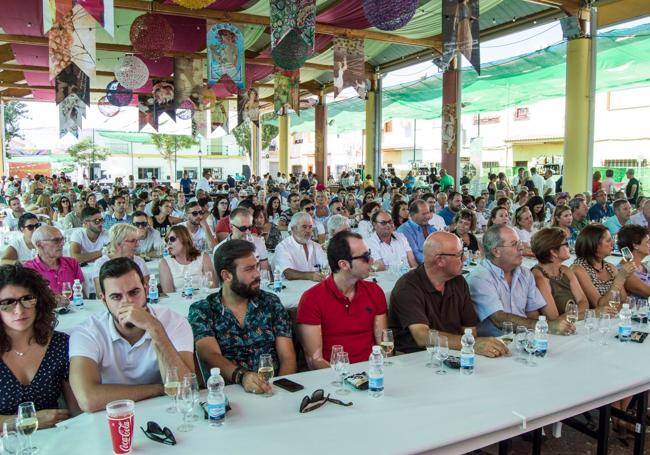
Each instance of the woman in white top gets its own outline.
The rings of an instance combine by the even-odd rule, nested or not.
[[[33,259],[36,250],[31,240],[34,230],[42,225],[38,220],[37,216],[29,212],[26,212],[18,218],[18,228],[22,234],[12,239],[8,244],[3,255],[1,263],[6,264],[12,264],[17,261],[22,262]]]
[[[529,207],[525,206],[520,206],[515,212],[513,219],[514,228],[524,245],[524,255],[529,256],[534,256],[531,249],[531,241],[533,233],[533,224],[534,222],[532,213]]]
[[[201,276],[207,272],[211,272],[213,277],[216,276],[213,265],[208,254],[202,253],[195,247],[188,229],[184,226],[180,225],[176,225],[171,227],[166,236],[167,246],[170,256],[163,257],[160,263],[160,282],[163,292],[170,293],[178,290],[182,290],[186,273],[192,276]]]
[[[377,201],[372,201],[364,204],[362,208],[362,219],[359,223],[357,228],[357,232],[363,237],[367,239],[374,231],[374,229],[371,222],[371,218],[373,214],[381,209],[381,205]]]
[[[111,259],[122,257],[127,257],[135,262],[140,269],[144,277],[145,290],[148,286],[150,273],[144,261],[141,257],[135,255],[139,245],[139,234],[138,230],[135,226],[124,223],[117,223],[112,226],[108,233],[109,241],[106,247],[106,252],[100,258],[95,261],[92,276],[95,284],[95,288],[99,293],[100,288],[98,279],[100,270],[103,264]]]

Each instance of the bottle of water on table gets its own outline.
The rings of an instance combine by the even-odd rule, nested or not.
[[[75,279],[73,285],[73,295],[72,302],[75,307],[80,307],[84,305],[83,292],[83,286],[80,281],[79,279]]]
[[[188,271],[184,275],[183,297],[187,299],[192,299],[193,295],[193,287],[192,278]]]
[[[474,350],[475,340],[473,336],[471,328],[466,328],[463,335],[461,339],[461,344],[462,346],[460,354],[460,363],[461,367],[460,370],[461,374],[466,375],[470,375],[474,373],[475,352]]]
[[[273,288],[276,293],[280,293],[282,290],[283,285],[282,278],[282,274],[280,270],[276,268],[273,275],[274,279]]]
[[[211,375],[206,384],[208,390],[207,403],[209,424],[213,427],[217,427],[223,425],[225,418],[226,408],[225,404],[224,381],[220,374],[220,368],[213,368],[210,370]]]
[[[623,304],[619,316],[618,337],[621,342],[629,342],[631,338],[632,328],[632,313],[629,304]]]
[[[152,274],[150,277],[148,289],[148,304],[155,304],[159,303],[159,295],[157,283],[157,279],[155,274]]]
[[[399,276],[401,276],[408,272],[409,271],[409,267],[406,261],[403,257],[400,261],[399,268]]]
[[[540,357],[545,357],[547,353],[548,347],[548,325],[546,320],[546,316],[540,315],[535,327],[535,356]]]
[[[382,353],[381,346],[373,346],[369,361],[369,370],[368,374],[369,384],[369,395],[373,398],[378,398],[383,396],[384,392],[384,378],[383,367],[384,359]]]

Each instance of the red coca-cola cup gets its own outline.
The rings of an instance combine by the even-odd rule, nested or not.
[[[130,400],[117,400],[107,404],[106,409],[109,425],[109,429],[112,441],[114,455],[122,455],[131,453],[134,428],[134,401]]]

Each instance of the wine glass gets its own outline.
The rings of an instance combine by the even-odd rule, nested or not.
[[[610,330],[612,318],[610,314],[603,312],[600,316],[598,329],[600,336],[600,344],[604,346],[608,345],[608,335]]]
[[[527,362],[525,355],[526,339],[526,335],[528,331],[527,327],[523,326],[517,326],[516,331],[515,339],[515,343],[516,349],[518,354],[515,360],[516,361],[525,365]]]
[[[528,354],[528,358],[526,364],[530,367],[534,367],[538,364],[532,360],[532,356],[536,349],[537,348],[536,343],[536,335],[534,330],[527,330],[525,336],[525,350]]]
[[[212,272],[203,272],[203,280],[202,278],[203,285],[206,295],[209,294],[211,287],[212,289],[213,283],[213,279]],[[264,271],[267,273],[267,278],[268,276],[268,271]]]
[[[340,352],[337,354],[336,371],[338,372],[340,379],[340,388],[336,390],[336,393],[340,395],[346,395],[351,392],[345,387],[345,377],[348,376],[350,363],[348,353],[346,352]]]
[[[436,374],[443,375],[447,374],[447,372],[444,368],[444,361],[449,357],[448,338],[445,336],[437,336],[437,342],[435,348],[435,356],[439,363],[439,368],[436,372]]]
[[[596,315],[596,310],[590,309],[585,311],[585,327],[587,331],[587,336],[589,341],[593,341],[593,330],[597,327],[598,321]]]
[[[342,386],[339,373],[336,368],[336,365],[338,361],[338,353],[343,352],[343,345],[333,345],[332,347],[330,359],[330,366],[333,370],[335,372],[336,380],[331,383],[332,385],[340,387]]]
[[[195,373],[186,373],[183,378],[183,381],[187,380],[191,383],[194,394],[194,404],[192,409],[193,411],[190,417],[190,422],[194,422],[199,421],[200,417],[195,411],[197,403],[198,404],[200,396],[198,382],[197,377]]]
[[[330,274],[330,268],[328,263],[325,263],[321,265],[321,273],[324,277],[328,277]]]
[[[435,367],[434,360],[435,349],[437,341],[438,335],[438,330],[429,329],[428,334],[426,345],[426,349],[429,355],[429,362],[424,366],[431,368]]]
[[[391,329],[383,329],[382,334],[381,344],[382,352],[385,358],[384,363],[385,366],[390,366],[394,364],[387,359],[392,353],[394,348],[394,344],[393,333]]]
[[[175,402],[178,391],[179,385],[179,380],[177,367],[170,367],[166,370],[165,377],[165,381],[164,386],[165,394],[171,398],[172,400],[169,406],[166,410],[169,413],[176,413],[176,406]]]
[[[195,402],[195,395],[192,384],[191,379],[187,377],[184,377],[182,382],[178,383],[177,391],[176,404],[178,410],[182,415],[182,424],[177,429],[181,432],[187,432],[193,429],[193,425],[189,424],[189,415],[193,410]]]
[[[514,332],[513,323],[510,321],[505,321],[502,325],[501,330],[502,337],[501,339],[507,344],[508,348],[510,345],[514,340]]]
[[[25,437],[25,446],[20,454],[30,455],[38,453],[38,447],[33,446],[31,436],[38,428],[38,419],[36,415],[35,407],[33,402],[26,402],[19,404],[16,422],[16,428],[19,434]]]
[[[72,290],[71,283],[69,282],[63,282],[61,288],[61,293],[68,301],[69,302],[72,296]]]
[[[639,299],[638,302],[638,310],[640,317],[640,322],[642,323],[649,324],[650,322],[648,319],[648,312],[650,311],[648,299]]]
[[[269,286],[270,280],[270,278],[269,271],[265,269],[261,269],[260,272],[260,281],[261,289],[263,290],[267,290]]]
[[[578,306],[573,300],[569,300],[565,307],[565,314],[566,320],[575,326],[579,318],[579,311]]]
[[[273,360],[271,354],[262,354],[260,357],[260,361],[258,369],[258,375],[265,383],[269,384],[271,379],[274,377],[274,369]],[[268,397],[272,396],[272,392],[263,394],[263,396]]]
[[[4,421],[2,426],[1,443],[1,448],[0,453],[10,455],[16,455],[21,453],[21,442],[16,427],[16,419],[9,418]]]
[[[615,290],[611,290],[610,293],[610,297],[608,303],[611,308],[618,309],[620,306],[621,301],[620,300],[620,292]]]

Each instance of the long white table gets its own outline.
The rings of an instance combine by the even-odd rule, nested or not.
[[[519,364],[512,358],[489,359],[477,356],[475,375],[462,377],[457,370],[441,376],[424,366],[428,356],[425,352],[395,357],[393,366],[385,368],[385,397],[371,399],[366,392],[354,391],[341,399],[355,403],[348,409],[330,403],[308,414],[299,414],[298,409],[302,397],[320,387],[333,394],[332,371],[324,370],[291,375],[291,379],[305,386],[305,390],[291,394],[276,387],[274,396],[270,398],[245,393],[240,386],[227,386],[226,391],[233,408],[222,428],[210,428],[206,421],[197,422],[191,433],[176,432],[181,415],[165,413],[169,398],[163,397],[136,403],[136,427],[145,426],[149,419],[171,428],[178,442],[177,446],[168,446],[148,440],[138,428],[134,435],[134,454],[206,453],[211,452],[237,454],[246,453],[293,454],[370,453],[377,455],[424,453],[461,453],[480,448],[636,393],[650,389],[650,368],[646,361],[650,344],[618,343],[612,330],[610,346],[588,341],[584,333],[569,337],[550,336],[549,355],[534,368]],[[111,445],[105,412],[79,416],[63,423],[60,427],[37,432],[34,440],[44,454],[111,454]],[[351,372],[368,371],[365,363],[352,365]]]

